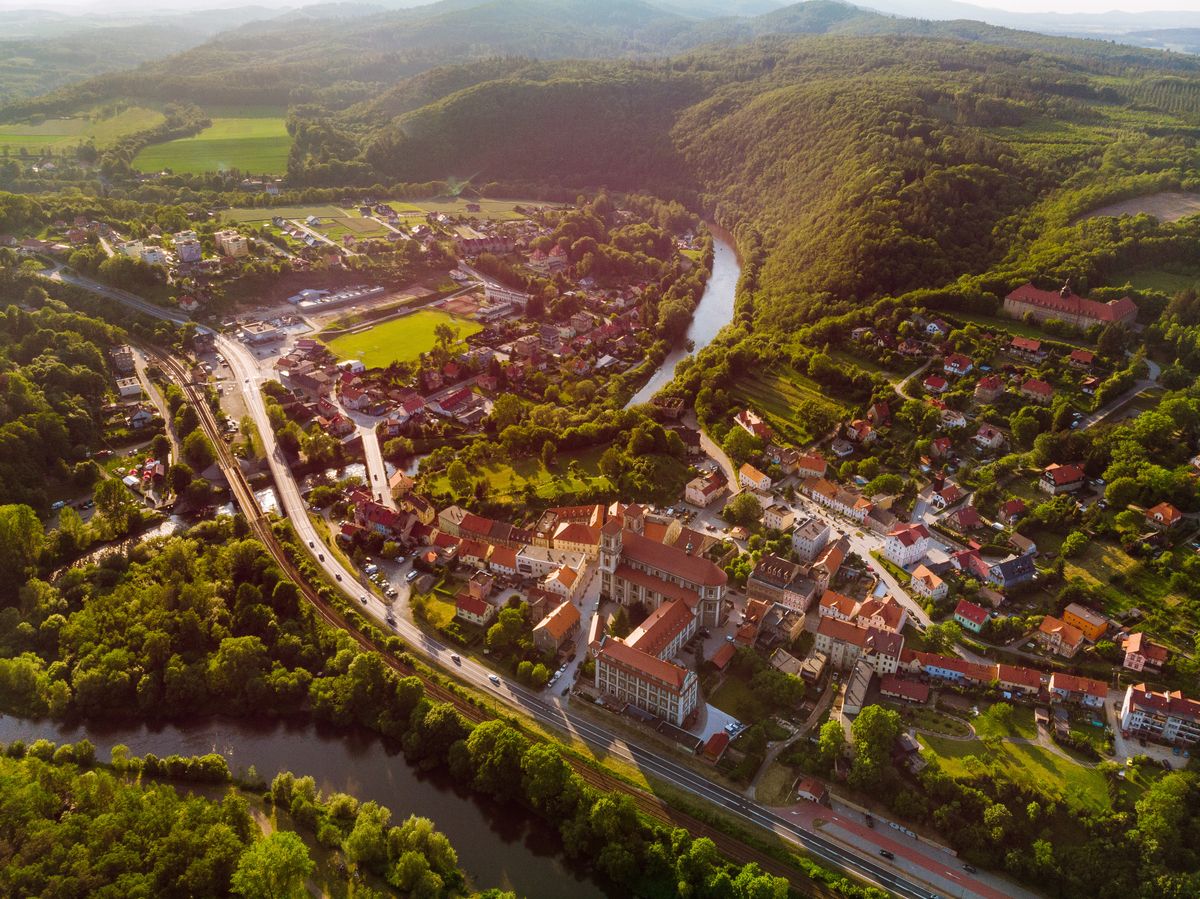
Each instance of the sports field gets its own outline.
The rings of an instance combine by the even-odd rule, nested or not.
[[[199,174],[205,172],[235,169],[252,174],[276,175],[285,173],[291,140],[286,130],[285,119],[282,115],[253,115],[213,117],[211,126],[193,136],[146,147],[133,161],[134,167],[145,172],[169,169],[177,173]]]
[[[7,148],[9,153],[18,153],[23,149],[32,154],[52,148],[56,150],[70,147],[92,140],[100,150],[110,146],[120,137],[156,126],[163,121],[164,116],[158,111],[142,107],[130,107],[115,115],[103,118],[93,118],[84,113],[75,117],[46,119],[36,124],[28,123],[0,124],[0,148]]]
[[[413,361],[436,345],[434,330],[439,324],[447,323],[457,331],[460,340],[483,329],[479,324],[436,310],[421,310],[412,314],[380,324],[358,333],[340,336],[328,342],[328,348],[341,360],[358,359],[368,368],[385,368],[394,361]]]

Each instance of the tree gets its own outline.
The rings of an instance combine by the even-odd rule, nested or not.
[[[890,757],[893,745],[901,730],[900,716],[898,712],[874,704],[864,708],[855,719],[851,727],[855,755],[851,770],[850,783],[857,788],[867,790],[880,786],[891,769]]]
[[[301,838],[293,831],[276,831],[251,846],[242,856],[232,878],[232,887],[234,892],[248,899],[299,899],[306,896],[305,881],[311,875],[315,866]]]
[[[951,620],[945,622],[932,624],[927,628],[925,636],[929,651],[937,653],[947,653],[962,637],[962,627],[956,622]]]
[[[598,462],[598,466],[600,473],[615,483],[628,467],[628,459],[619,447],[610,446],[601,456]]]
[[[726,505],[722,513],[724,518],[733,524],[750,526],[762,518],[762,509],[761,505],[753,494],[744,491],[731,499]]]
[[[206,435],[201,430],[193,430],[182,442],[182,454],[184,458],[194,471],[203,471],[213,464],[216,458],[213,448]]]
[[[736,465],[741,465],[762,451],[762,441],[739,426],[734,426],[727,434],[722,444],[722,448]]]
[[[471,480],[468,470],[465,465],[461,460],[456,459],[447,467],[447,475],[449,484],[451,488],[456,494],[463,495],[469,492],[471,487]]]
[[[820,730],[818,744],[818,758],[823,768],[830,771],[838,759],[842,756],[846,742],[844,727],[840,721],[831,719],[824,724]]]
[[[37,560],[43,546],[43,531],[41,523],[33,509],[27,505],[14,504],[0,506],[0,571],[9,572],[8,576],[0,579],[14,590],[24,582],[26,574]]]
[[[517,395],[510,393],[504,393],[497,397],[493,405],[491,419],[497,434],[501,433],[507,427],[520,424],[524,416],[524,404]]]
[[[524,736],[504,722],[494,719],[477,724],[466,740],[466,747],[470,757],[476,789],[498,798],[508,800],[518,798],[522,783],[522,759],[530,744]]]

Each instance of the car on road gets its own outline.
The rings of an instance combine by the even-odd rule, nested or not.
[[[457,654],[451,654],[451,658],[453,662],[457,665],[461,665],[461,657]]]
[[[365,595],[363,595],[360,600],[363,605],[367,605],[368,603],[368,597]]]
[[[323,562],[325,559],[323,553],[319,553],[318,556],[319,561]]]
[[[489,681],[494,685],[499,686],[501,682],[500,678],[496,674],[492,674],[488,676]]]
[[[406,575],[405,580],[410,583],[416,579],[419,575],[419,571],[413,570]]]
[[[962,865],[962,869],[968,873],[974,874],[977,873],[977,868],[969,863]]]
[[[314,548],[314,541],[310,540],[308,543],[309,548]]]
[[[879,855],[884,858],[891,860],[895,859],[894,853],[889,850],[885,849],[879,849]]]
[[[869,828],[875,828],[875,821],[872,815],[866,813],[865,818],[865,822]]]
[[[338,582],[342,581],[342,577],[340,573],[335,573],[335,577]]]

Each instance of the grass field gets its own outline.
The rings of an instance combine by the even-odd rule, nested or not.
[[[162,112],[142,107],[131,107],[114,116],[94,120],[85,115],[69,118],[51,118],[36,124],[24,123],[0,124],[0,148],[7,148],[10,153],[18,153],[22,148],[33,154],[52,148],[56,150],[69,147],[92,140],[100,150],[111,145],[120,137],[156,126],[164,120]]]
[[[761,705],[757,701],[747,681],[740,677],[728,676],[709,698],[710,704],[732,716],[742,723],[753,724],[759,719]]]
[[[288,220],[295,219],[303,220],[311,215],[322,219],[329,218],[344,217],[347,213],[337,206],[325,204],[317,204],[309,206],[291,206],[240,208],[225,209],[221,214],[223,220],[235,223],[269,222],[277,216]]]
[[[354,216],[345,216],[333,218],[322,218],[322,223],[316,230],[335,241],[340,242],[345,235],[352,235],[359,239],[382,237],[389,233],[388,229],[372,218],[363,218],[356,213]]]
[[[449,215],[476,215],[480,217],[495,220],[518,220],[526,217],[515,210],[514,206],[529,205],[559,205],[534,201],[508,200],[495,200],[487,199],[473,200],[453,198],[436,198],[428,200],[419,200],[414,203],[419,211],[442,213]],[[481,208],[480,213],[467,213],[467,203],[477,203]]]
[[[175,172],[196,174],[212,171],[221,171],[235,168],[247,173],[276,175],[285,173],[291,141],[286,129],[283,115],[248,115],[213,116],[211,125],[196,135],[146,147],[133,161],[134,168],[144,171],[171,170]]]
[[[591,486],[612,487],[608,479],[599,474],[598,461],[607,446],[590,447],[574,455],[561,454],[548,469],[538,458],[520,459],[512,463],[488,465],[471,471],[473,478],[483,477],[487,482],[490,496],[497,499],[516,498],[523,493],[527,485],[532,484],[540,497],[551,500],[562,494],[576,492]],[[442,474],[431,482],[430,488],[435,491],[450,490],[447,478]],[[574,461],[578,475],[569,474],[568,469]]]
[[[368,368],[385,368],[394,361],[413,361],[436,345],[434,331],[437,325],[445,323],[455,328],[462,339],[483,329],[479,324],[435,310],[422,310],[412,314],[380,324],[358,333],[340,336],[328,342],[329,349],[340,359],[358,359]]]
[[[1056,796],[1068,805],[1078,808],[1104,812],[1112,807],[1105,776],[1095,769],[1071,761],[1041,746],[1004,742],[996,743],[994,749],[978,740],[965,741],[918,734],[919,741],[936,754],[943,769],[952,776],[966,776],[971,769],[970,757],[998,765],[1009,779]]]
[[[1182,271],[1168,271],[1161,269],[1142,269],[1130,273],[1126,278],[1131,288],[1141,291],[1159,291],[1169,295],[1185,290],[1197,287],[1200,283],[1200,266]]]
[[[753,407],[778,433],[798,444],[803,444],[824,435],[813,431],[814,418],[828,417],[830,426],[848,413],[849,408],[823,394],[815,382],[789,368],[777,368],[740,379],[731,392],[742,402]]]

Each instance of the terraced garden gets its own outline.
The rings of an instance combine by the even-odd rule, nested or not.
[[[782,438],[797,445],[803,445],[821,437],[850,411],[848,407],[826,396],[815,382],[790,368],[776,368],[740,379],[732,391],[739,402],[755,409]]]

